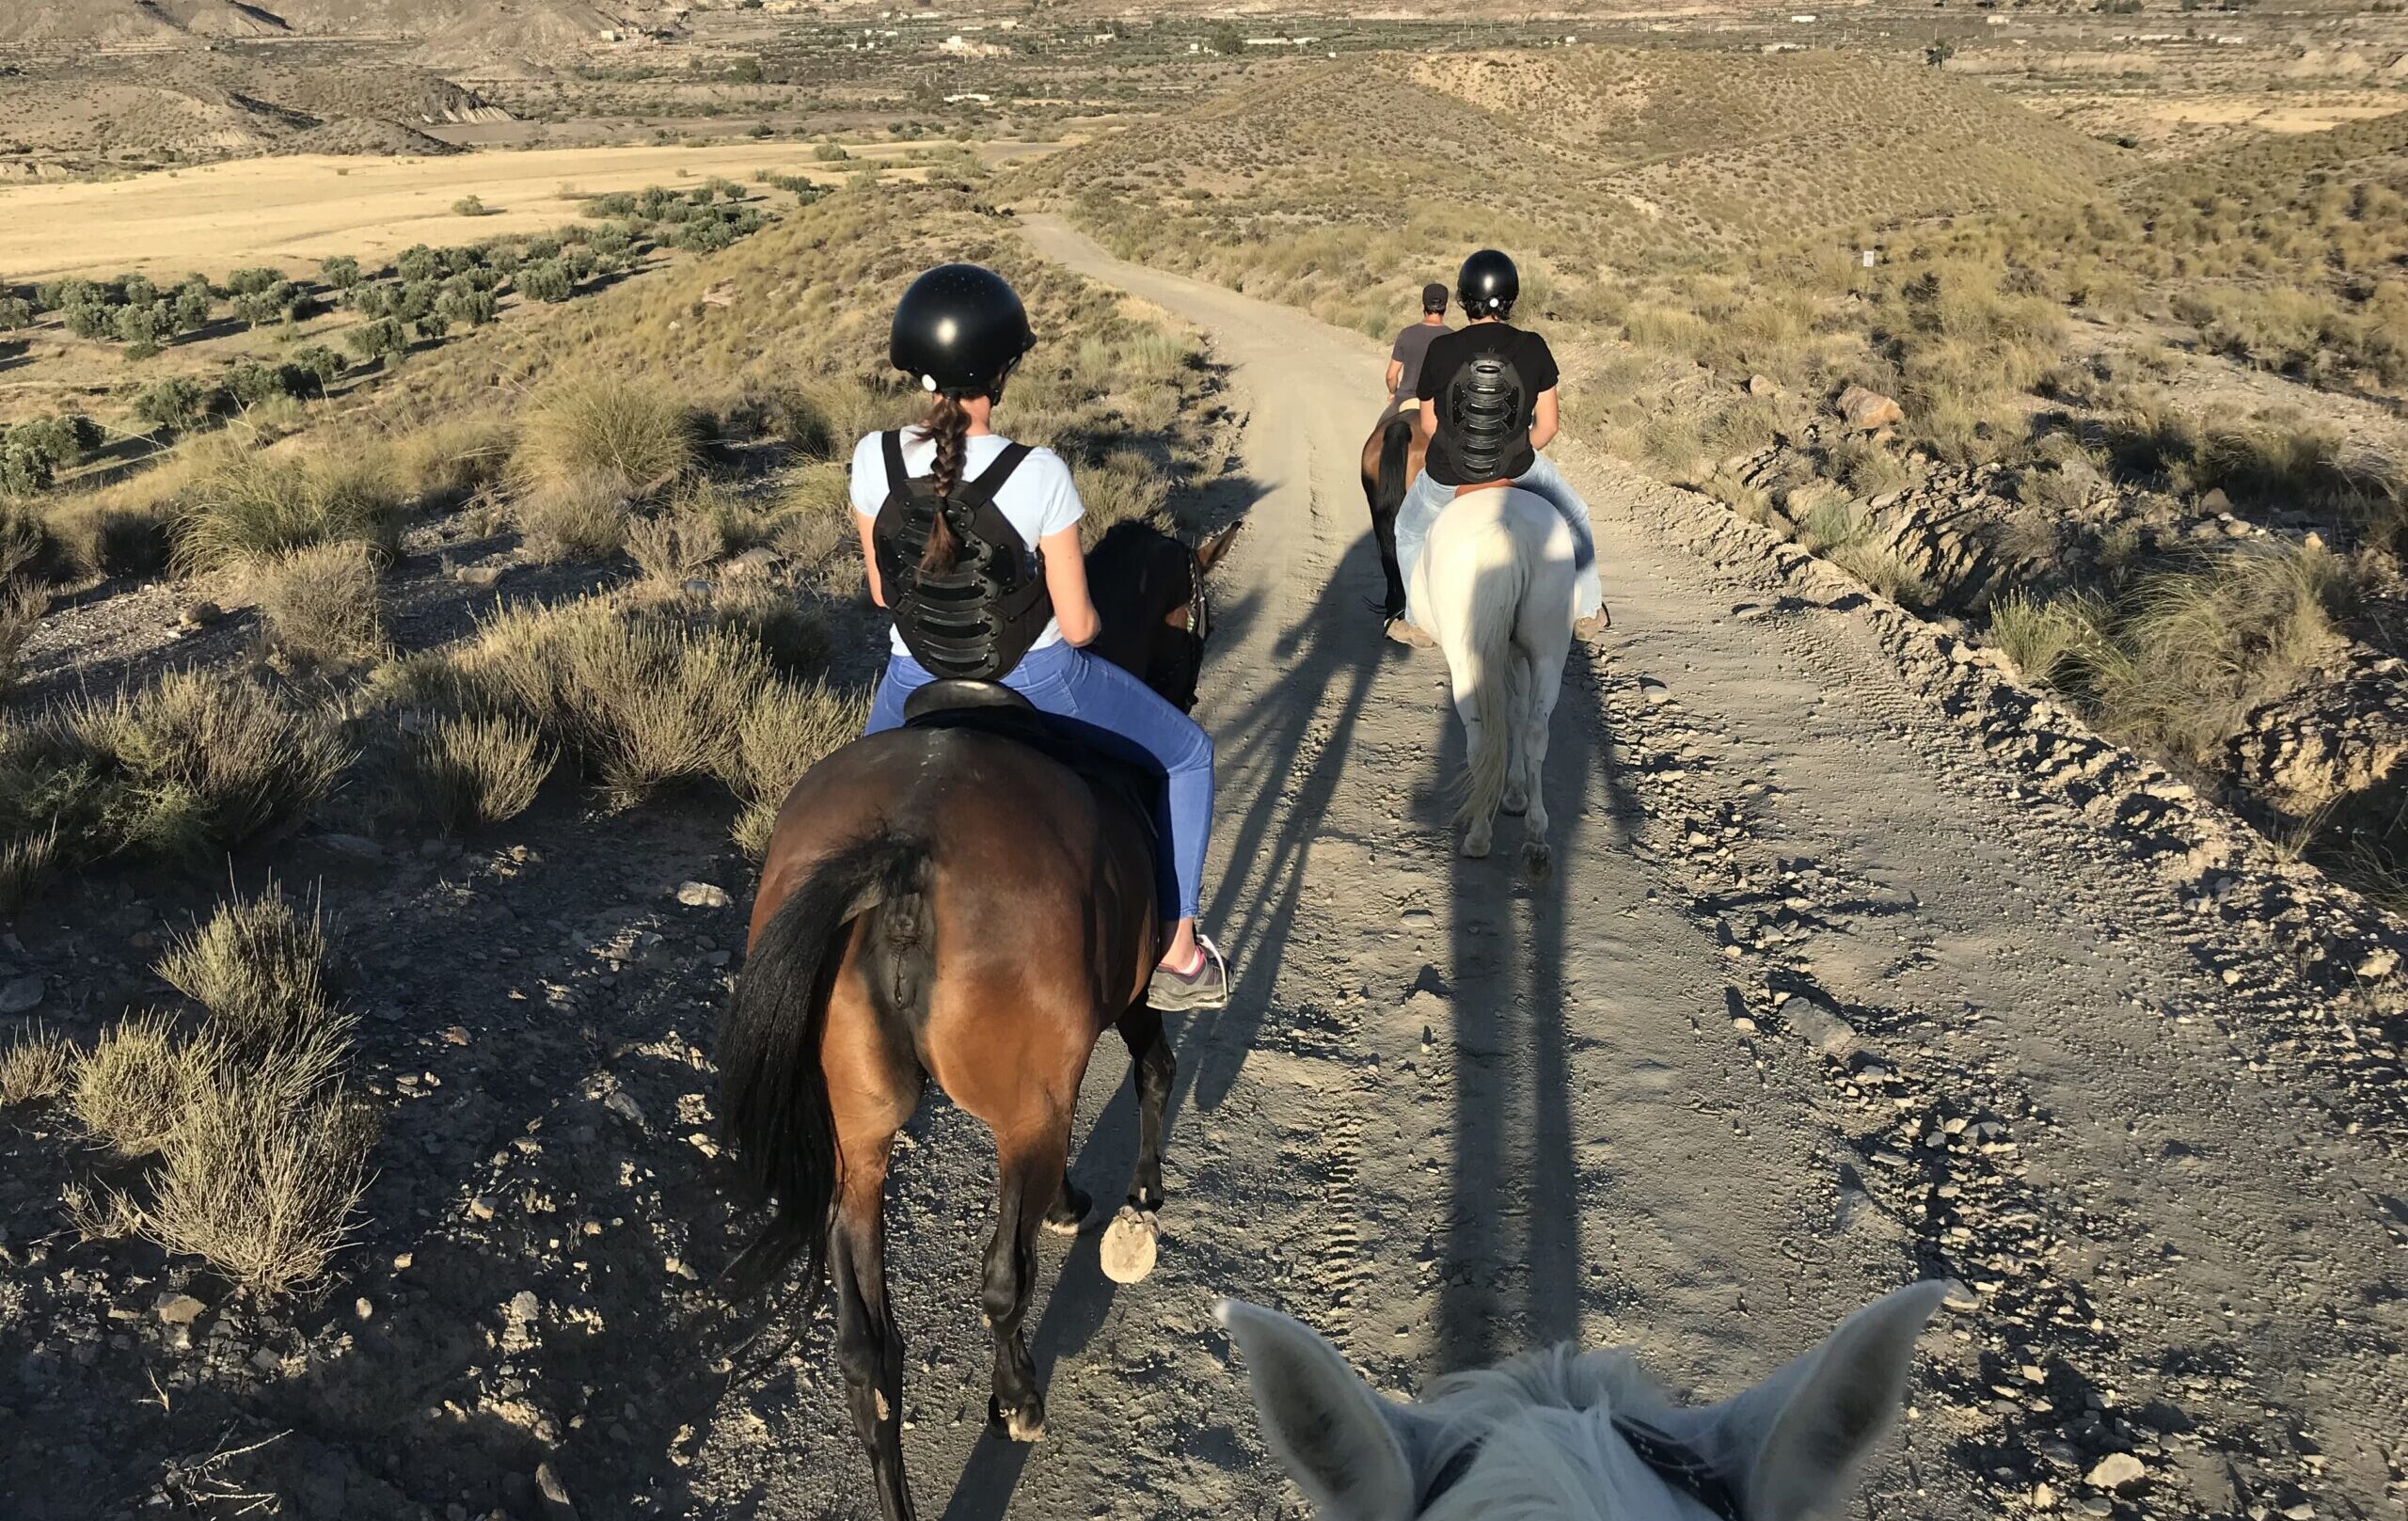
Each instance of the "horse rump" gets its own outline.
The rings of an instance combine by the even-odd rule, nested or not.
[[[843,1168],[821,1056],[831,990],[852,921],[874,910],[918,897],[927,888],[929,858],[925,844],[883,831],[855,841],[822,861],[776,911],[749,949],[721,1036],[721,1105],[731,1151],[741,1172],[771,1202],[771,1221],[728,1270],[722,1283],[731,1302],[749,1297],[783,1274],[798,1256],[807,1256],[806,1286],[815,1293],[823,1280],[827,1230]]]

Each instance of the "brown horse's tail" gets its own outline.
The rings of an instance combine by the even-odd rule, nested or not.
[[[1411,483],[1405,475],[1416,421],[1411,414],[1401,414],[1389,420],[1383,431],[1376,478],[1374,511],[1384,515],[1392,522]]]
[[[723,1283],[729,1299],[743,1299],[777,1278],[798,1256],[807,1256],[806,1291],[815,1295],[823,1279],[827,1228],[842,1174],[821,1054],[830,990],[849,923],[880,904],[925,891],[928,858],[923,844],[882,832],[857,841],[820,863],[777,910],[750,949],[720,1040],[722,1112],[734,1156],[752,1182],[772,1199],[773,1217],[757,1241],[728,1269]]]

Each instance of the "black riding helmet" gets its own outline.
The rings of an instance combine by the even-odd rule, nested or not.
[[[1497,249],[1482,249],[1470,256],[1462,265],[1457,281],[1457,293],[1466,313],[1474,318],[1490,316],[1508,317],[1520,293],[1518,271],[1510,257]]]
[[[949,263],[927,271],[909,287],[894,313],[889,355],[894,366],[912,375],[925,390],[958,397],[999,396],[1013,368],[1035,342],[1022,304],[1008,283],[994,271],[971,263]]]

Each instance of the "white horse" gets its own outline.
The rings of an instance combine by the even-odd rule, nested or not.
[[[1672,1408],[1625,1351],[1576,1354],[1568,1346],[1526,1355],[1493,1370],[1448,1374],[1421,1403],[1399,1404],[1376,1396],[1329,1342],[1290,1317],[1237,1300],[1222,1300],[1215,1312],[1244,1355],[1262,1432],[1273,1452],[1325,1521],[1794,1521],[1835,1509],[1901,1402],[1919,1334],[1943,1299],[1965,1291],[1943,1279],[1899,1290],[1851,1315],[1822,1345],[1734,1399],[1698,1409]]]
[[[1572,532],[1557,510],[1543,498],[1509,487],[1470,493],[1454,500],[1437,516],[1414,567],[1410,601],[1426,632],[1435,638],[1450,666],[1453,699],[1466,735],[1466,774],[1456,822],[1465,828],[1461,851],[1469,858],[1488,855],[1497,811],[1526,811],[1525,864],[1536,875],[1551,866],[1541,783],[1550,724],[1573,633],[1576,547]]]

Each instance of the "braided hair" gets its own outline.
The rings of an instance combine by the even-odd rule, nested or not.
[[[919,432],[935,442],[934,481],[939,497],[950,497],[959,484],[971,417],[959,398],[942,393],[933,398]],[[943,575],[955,567],[961,545],[942,509],[935,514],[918,568],[925,574]]]

